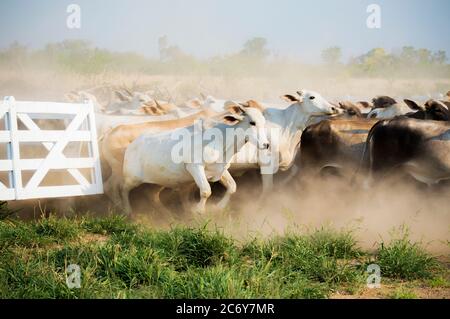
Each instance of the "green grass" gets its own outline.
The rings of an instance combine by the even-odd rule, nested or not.
[[[376,258],[376,262],[380,267],[382,271],[382,276],[386,276],[391,278],[408,279],[408,280],[417,279],[430,278],[437,264],[435,259],[427,253],[420,243],[410,241],[409,234],[407,229],[401,228],[399,234],[394,234],[395,237],[388,243],[381,242]]]
[[[327,298],[336,290],[354,291],[365,282],[367,275],[363,266],[367,256],[358,248],[352,232],[323,228],[307,232],[290,232],[281,236],[264,239],[260,238],[250,238],[243,242],[238,242],[217,229],[209,230],[206,225],[194,228],[176,227],[166,231],[149,229],[129,222],[125,218],[112,216],[103,218],[58,218],[51,216],[34,222],[26,222],[8,219],[0,221],[0,298]],[[401,242],[394,241],[388,246],[383,246],[376,257],[382,268],[392,277],[418,272],[419,263],[430,262],[434,259],[419,254],[416,246],[403,238]],[[66,284],[66,267],[72,263],[81,267],[81,288],[69,289]],[[443,286],[442,279],[436,278],[433,284]],[[405,264],[393,262],[399,255]],[[393,298],[410,296],[399,292]]]
[[[427,282],[430,287],[435,288],[450,288],[450,281],[442,276],[436,276],[433,278],[428,280]]]
[[[417,299],[417,295],[410,289],[402,287],[395,289],[393,293],[392,293],[390,297],[393,299]]]

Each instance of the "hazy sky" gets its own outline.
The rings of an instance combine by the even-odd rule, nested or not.
[[[284,55],[300,56],[309,61],[319,61],[322,48],[336,45],[342,47],[345,56],[357,55],[379,45],[393,51],[407,45],[437,50],[442,49],[450,53],[450,0],[322,0],[311,1],[291,0],[101,0],[0,0],[0,48],[4,48],[16,41],[34,48],[44,47],[45,43],[77,38],[88,40],[100,47],[120,51],[134,51],[150,56],[158,56],[157,38],[162,35],[167,35],[170,43],[179,45],[185,51],[202,57],[237,51],[248,38],[259,36],[267,38],[271,50]],[[66,8],[71,2],[81,6],[81,29],[67,29],[66,24]],[[382,29],[370,29],[366,28],[367,6],[372,3],[380,4]]]

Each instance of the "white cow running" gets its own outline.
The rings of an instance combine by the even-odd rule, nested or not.
[[[294,103],[285,109],[273,108],[265,108],[263,114],[266,120],[266,127],[267,135],[271,144],[270,150],[259,151],[251,144],[247,144],[237,153],[233,159],[229,170],[233,174],[239,174],[249,169],[259,169],[262,175],[263,189],[261,196],[262,199],[273,187],[273,175],[279,170],[284,171],[290,168],[292,165],[299,147],[301,134],[308,124],[311,117],[316,116],[337,114],[337,109],[318,93],[310,90],[302,90],[297,92],[298,96],[290,95],[285,95],[281,98]],[[294,169],[291,175],[295,175],[296,171]]]
[[[121,194],[124,212],[128,214],[132,211],[129,200],[129,191],[143,183],[157,184],[159,187],[155,194],[155,207],[167,212],[159,200],[159,192],[165,188],[179,189],[184,188],[194,181],[200,191],[200,200],[194,211],[204,213],[207,199],[211,196],[211,189],[209,182],[220,181],[227,190],[218,207],[224,207],[232,194],[236,191],[236,183],[228,171],[229,162],[236,152],[240,150],[247,141],[257,144],[259,148],[269,149],[269,143],[264,129],[265,125],[265,118],[258,109],[242,107],[235,105],[228,108],[231,112],[223,116],[224,123],[219,123],[207,128],[199,133],[196,125],[166,133],[156,134],[143,134],[129,145],[125,153],[123,168],[123,175],[124,181]],[[182,149],[182,153],[190,156],[175,161],[173,151],[186,141],[194,141]],[[244,139],[242,135],[235,141],[235,134],[229,135],[230,130],[235,133],[244,131],[248,134]],[[219,132],[223,142],[211,141],[211,137]],[[202,154],[201,159],[193,160],[191,154]],[[184,136],[186,140],[181,142],[173,137]],[[196,139],[200,139],[201,143],[195,143]]]

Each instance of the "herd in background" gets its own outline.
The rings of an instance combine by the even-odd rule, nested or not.
[[[220,182],[227,190],[217,206],[224,209],[237,188],[234,178],[250,170],[259,170],[262,178],[261,199],[266,199],[273,189],[291,183],[297,185],[307,176],[317,176],[330,171],[344,178],[353,179],[356,173],[363,175],[365,185],[371,185],[394,172],[404,172],[420,182],[431,185],[450,178],[450,91],[440,99],[430,99],[422,104],[409,99],[400,101],[388,96],[378,96],[369,101],[329,101],[316,92],[304,89],[281,97],[290,104],[286,107],[271,107],[269,103],[263,103],[253,100],[239,102],[202,95],[178,105],[169,100],[154,98],[154,91],[138,92],[122,88],[109,89],[109,98],[100,100],[90,91],[71,92],[65,96],[71,102],[91,101],[94,105],[102,160],[111,170],[105,181],[105,192],[112,202],[128,214],[132,211],[129,199],[129,192],[140,184],[148,183],[153,185],[150,196],[152,205],[158,212],[171,213],[160,200],[161,190],[168,188],[178,193],[184,208],[201,213],[205,211],[207,199],[211,196],[211,182]],[[199,118],[211,123],[205,129],[246,128],[253,132],[251,138],[233,148],[232,156],[227,157],[224,163],[215,158],[210,158],[198,163],[181,162],[175,164],[171,158],[171,135],[177,130],[186,129],[194,135],[194,125]],[[229,141],[224,141],[224,145],[218,148],[207,143],[202,144],[201,154],[218,154],[230,147]],[[277,160],[276,168],[269,171],[261,157],[275,156]],[[281,171],[288,171],[287,175],[281,183],[274,185],[273,175]],[[193,189],[197,189],[200,199],[196,205],[191,205]],[[274,127],[279,131],[279,138],[273,139],[269,133]]]

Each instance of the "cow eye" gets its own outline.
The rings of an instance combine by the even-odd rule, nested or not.
[[[249,124],[253,126],[257,125],[256,124],[254,121],[250,121],[250,123]]]
[[[315,96],[310,96],[310,100],[311,100],[315,99]]]

